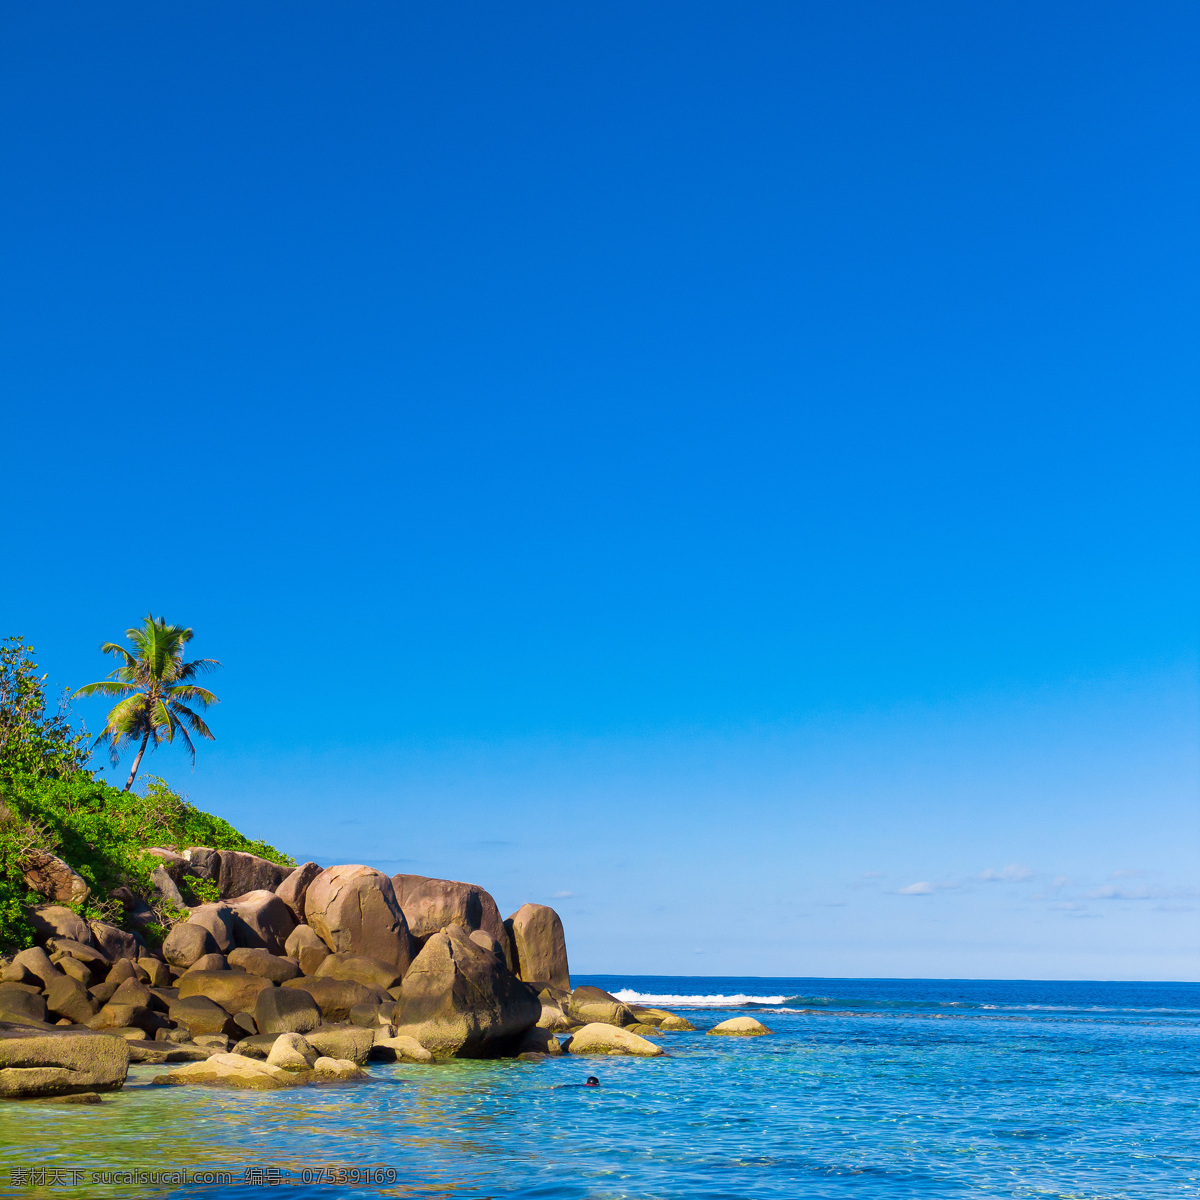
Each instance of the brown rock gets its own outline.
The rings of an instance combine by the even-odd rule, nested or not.
[[[297,960],[303,975],[315,975],[321,962],[332,953],[317,933],[310,926],[302,924],[297,926],[289,936],[285,944],[286,955]]]
[[[421,946],[428,937],[452,924],[461,926],[469,933],[480,929],[489,934],[501,945],[506,940],[503,921],[491,895],[484,888],[469,883],[404,874],[391,877],[394,891],[407,920],[410,934]]]
[[[149,986],[154,987],[165,987],[170,986],[172,979],[170,972],[166,964],[157,958],[142,957],[137,960],[137,965],[145,972]]]
[[[145,1006],[114,1003],[110,1001],[101,1008],[96,1016],[85,1022],[90,1028],[100,1030],[116,1030],[135,1029],[152,1038],[157,1030],[166,1024],[164,1017]]]
[[[295,1033],[306,1034],[320,1025],[322,1018],[321,1010],[312,995],[307,991],[296,988],[281,987],[262,990],[256,998],[254,1013],[255,1020],[259,1030],[264,1034]]]
[[[515,1044],[537,1021],[542,1008],[535,992],[515,978],[497,958],[468,939],[441,932],[431,935],[406,974],[396,1009],[397,1036],[412,1036],[436,1055],[473,1057],[504,1048],[505,1043]]]
[[[93,921],[89,926],[92,943],[111,963],[121,958],[134,959],[146,943],[131,933],[105,922]]]
[[[88,989],[90,995],[98,1006],[102,1006],[109,1001],[120,985],[120,980],[108,980],[101,983],[94,985]]]
[[[263,989],[272,987],[270,981],[260,976],[241,971],[189,971],[178,979],[180,999],[193,995],[203,995],[217,1003],[232,1016],[240,1012],[253,1010],[257,996]]]
[[[186,909],[186,903],[177,885],[164,867],[158,866],[153,869],[150,876],[151,885],[158,900],[162,903],[171,905],[178,909]]]
[[[163,953],[168,963],[186,968],[190,967],[203,955],[217,952],[217,946],[208,930],[201,925],[189,921],[178,923],[172,927],[163,944]]]
[[[207,880],[219,880],[220,868],[220,852],[211,848],[201,847],[188,847],[181,854],[187,864],[187,873],[196,878]]]
[[[93,964],[99,966],[106,970],[111,962],[102,951],[84,943],[65,938],[53,938],[47,944],[48,951],[54,954],[65,954],[85,964]]]
[[[47,1014],[45,998],[38,992],[25,991],[25,985],[15,984],[1,984],[0,989],[0,1021],[24,1025],[39,1025],[45,1023]]]
[[[518,1047],[518,1053],[534,1053],[555,1056],[563,1055],[562,1045],[549,1029],[536,1026],[525,1033]]]
[[[246,948],[239,948],[230,952],[228,959],[229,965],[263,977],[276,984],[299,977],[300,969],[296,962],[288,958],[276,956],[264,949]]]
[[[234,931],[234,913],[230,906],[222,902],[198,905],[191,909],[188,919],[189,924],[197,925],[208,931],[218,952],[225,954],[235,946]]]
[[[97,1012],[97,1005],[87,991],[83,983],[64,974],[49,983],[46,989],[46,1009],[54,1018],[66,1018],[69,1022],[82,1024],[91,1019]]]
[[[16,954],[13,959],[13,965],[21,967],[44,985],[63,975],[62,971],[52,963],[42,947],[31,947]]]
[[[643,1037],[607,1023],[591,1023],[574,1032],[564,1044],[564,1049],[572,1055],[591,1054],[631,1055],[646,1057],[662,1056],[663,1049]]]
[[[379,1039],[373,1043],[369,1057],[381,1061],[410,1061],[424,1063],[433,1062],[433,1054],[412,1037],[404,1036]]]
[[[136,979],[126,979],[120,983],[116,991],[110,999],[109,1004],[117,1005],[138,1006],[150,1008],[158,1007],[148,986]]]
[[[295,927],[296,923],[292,912],[282,900],[271,891],[259,890],[230,900],[229,904],[233,911],[233,934],[237,947],[264,949],[274,955],[283,956],[287,938]]]
[[[305,977],[285,982],[280,989],[296,989],[308,993],[317,1004],[326,1023],[348,1022],[351,1010],[357,1005],[374,1000],[380,1004],[387,996],[363,984],[349,980]]]
[[[68,955],[56,952],[51,958],[51,962],[56,966],[66,975],[82,984],[86,988],[91,986],[95,980],[92,969],[86,964]]]
[[[66,904],[80,904],[88,898],[90,891],[86,882],[61,859],[45,850],[33,850],[22,861],[22,871],[25,884],[31,890],[51,900]]]
[[[175,1085],[196,1084],[253,1090],[270,1090],[298,1085],[306,1080],[307,1073],[287,1071],[258,1060],[234,1053],[216,1053],[203,1062],[194,1062],[167,1074],[156,1077],[151,1083],[158,1085]]]
[[[184,978],[188,973],[222,971],[228,970],[228,963],[226,957],[219,953],[209,953],[202,956],[178,978]]]
[[[288,907],[297,923],[303,922],[305,897],[311,883],[323,870],[317,863],[309,861],[303,864],[286,876],[276,889],[276,893]]]
[[[235,1027],[231,1017],[221,1006],[201,995],[192,995],[175,1001],[170,1007],[170,1018],[187,1026],[193,1037],[214,1034],[234,1035]]]
[[[347,1060],[357,1063],[365,1063],[368,1059],[374,1040],[373,1031],[358,1027],[349,1026],[341,1028],[321,1028],[306,1034],[305,1037],[309,1044],[322,1055],[334,1058]]]
[[[129,1052],[124,1040],[83,1033],[59,1033],[36,1036],[26,1036],[0,1033],[0,1096],[35,1096],[116,1090],[123,1085],[128,1071]]]
[[[344,954],[331,954],[321,961],[314,974],[319,978],[347,979],[386,990],[400,983],[402,974],[393,964],[369,957]]]
[[[568,1015],[575,1021],[583,1024],[600,1023],[621,1027],[636,1023],[636,1019],[629,1007],[610,994],[598,988],[587,986],[582,986],[575,989],[571,994],[568,1007]]]
[[[391,880],[385,875],[366,866],[345,865],[328,868],[314,879],[306,893],[305,908],[307,921],[332,951],[376,958],[395,965],[403,975],[411,960],[411,943],[405,917],[396,899]]]
[[[221,899],[240,897],[259,890],[274,891],[290,873],[291,868],[286,868],[250,853],[222,849],[220,853],[220,862],[218,886]]]
[[[516,975],[527,982],[545,982],[559,988],[570,989],[570,983],[564,932],[560,918],[554,910],[545,905],[525,904],[506,921],[513,950]]]
[[[53,937],[66,938],[88,944],[91,940],[91,932],[87,923],[70,909],[59,905],[38,905],[30,910],[29,917],[39,941],[43,942]]]

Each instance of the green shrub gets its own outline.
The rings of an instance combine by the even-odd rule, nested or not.
[[[156,900],[150,876],[158,862],[142,852],[149,846],[180,850],[194,845],[252,853],[289,867],[294,861],[263,841],[248,839],[222,818],[200,811],[156,776],[144,776],[140,792],[123,792],[95,778],[87,769],[86,733],[73,730],[65,703],[53,717],[46,714],[43,677],[37,676],[31,648],[15,637],[0,643],[0,950],[29,946],[33,939],[27,908],[44,900],[25,886],[22,865],[31,850],[45,850],[59,855],[87,882],[92,894],[77,910],[85,918],[120,922],[122,907],[106,897],[113,888],[126,886],[152,906],[158,919],[148,933],[161,939],[172,921],[184,915]],[[211,881],[187,880],[186,890],[197,903],[218,898]]]

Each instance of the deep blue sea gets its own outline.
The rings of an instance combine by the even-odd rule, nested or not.
[[[259,1094],[147,1086],[163,1068],[135,1067],[126,1090],[98,1107],[11,1103],[0,1106],[0,1194],[28,1196],[344,1197],[500,1197],[527,1200],[757,1200],[1029,1197],[1079,1200],[1200,1198],[1200,984],[575,976],[636,1001],[657,1003],[684,1012],[699,1029],[661,1039],[670,1056],[658,1059],[555,1058],[541,1062],[454,1062],[434,1067],[371,1064],[371,1084]],[[213,1184],[96,1183],[92,1171],[183,1169],[232,1171],[235,1183]],[[706,1037],[703,1030],[736,1013],[754,1013],[775,1035],[751,1039]],[[301,1182],[327,1168],[343,1171],[341,1183]],[[598,1074],[599,1089],[553,1088]],[[22,1173],[40,1168],[47,1182],[25,1185]],[[371,1170],[384,1182],[353,1183]]]

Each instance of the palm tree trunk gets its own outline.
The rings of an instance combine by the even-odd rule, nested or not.
[[[127,792],[130,790],[136,776],[142,758],[147,747],[150,735],[148,730],[144,737],[140,748],[134,760],[129,777],[123,791]]]

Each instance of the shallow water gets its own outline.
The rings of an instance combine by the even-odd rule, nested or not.
[[[664,1036],[668,1059],[550,1059],[541,1063],[457,1062],[431,1067],[371,1064],[371,1084],[259,1094],[147,1086],[162,1067],[134,1067],[127,1088],[96,1107],[12,1103],[0,1106],[0,1195],[240,1197],[498,1197],[546,1200],[830,1198],[959,1197],[1170,1198],[1200,1195],[1200,985],[848,980],[575,977],[610,990],[687,1009],[699,1032]],[[96,1183],[93,1171],[182,1169],[231,1171],[232,1184]],[[756,1039],[706,1037],[703,1030],[735,1013],[754,1013],[776,1033]],[[346,1172],[383,1171],[382,1182],[301,1182],[326,1166]],[[243,1181],[273,1167],[291,1181],[271,1186]],[[600,1089],[551,1089],[599,1075]],[[46,1171],[46,1184],[24,1184],[20,1170]],[[82,1171],[76,1187],[49,1172]]]

